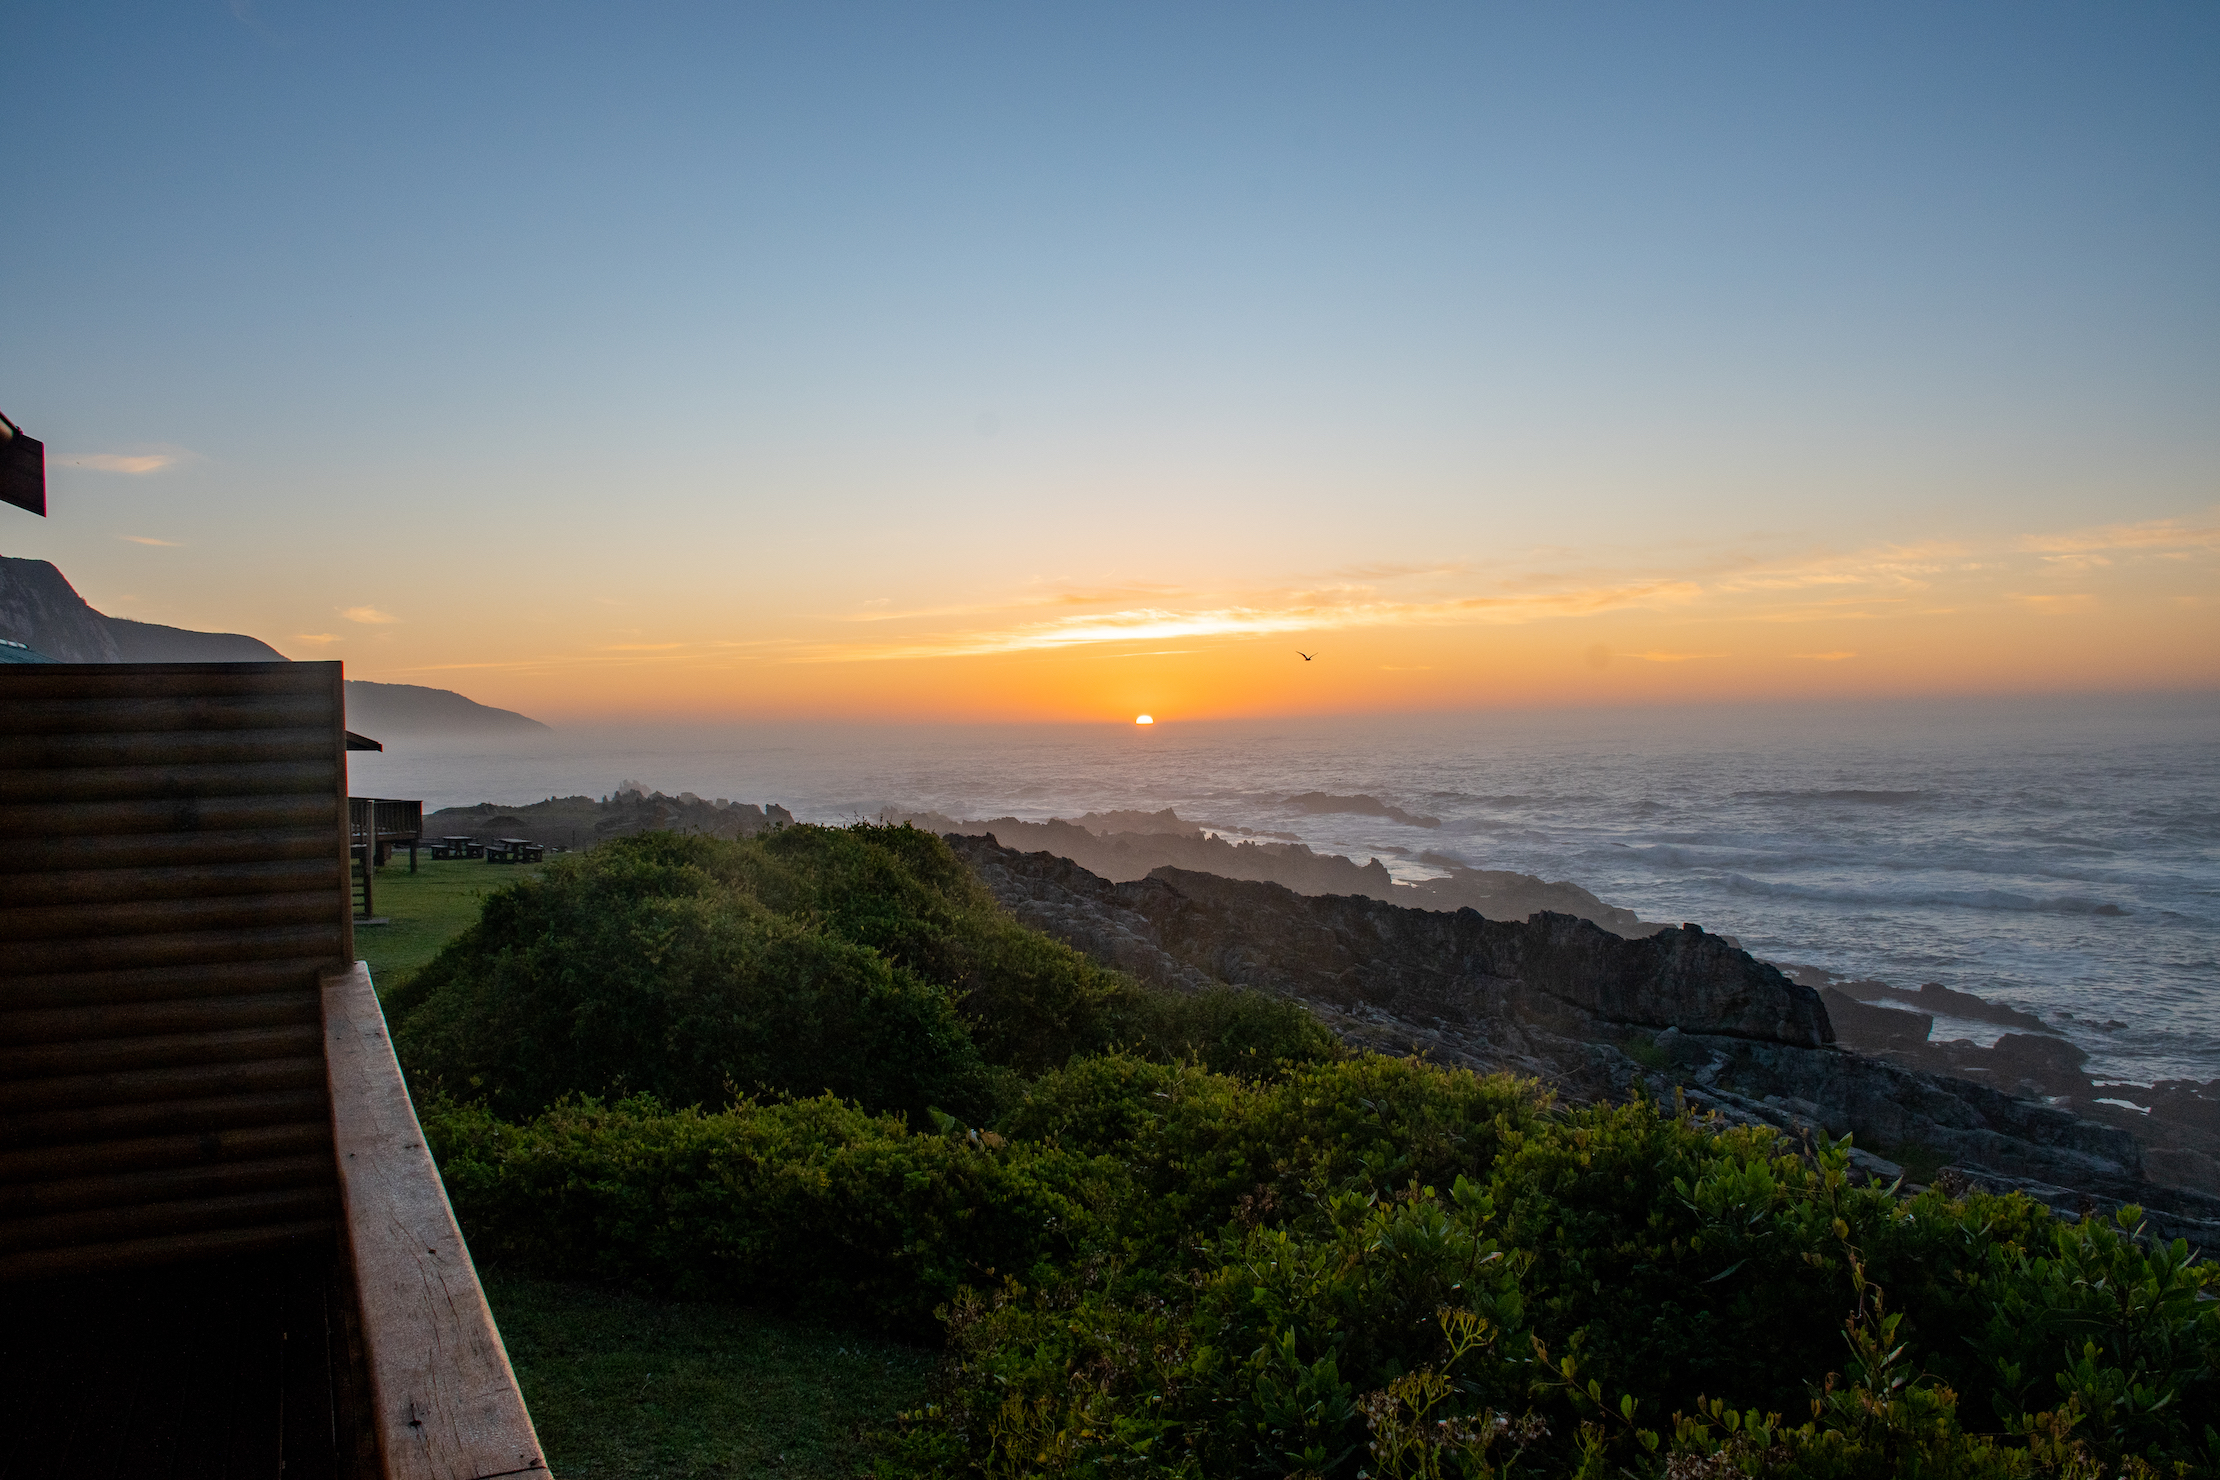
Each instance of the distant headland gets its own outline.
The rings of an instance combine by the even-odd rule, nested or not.
[[[0,557],[0,637],[24,644],[48,658],[73,663],[190,662],[282,662],[288,659],[269,644],[245,634],[203,632],[109,616],[91,607],[56,566],[43,560]],[[345,684],[349,727],[371,734],[504,734],[514,737],[551,731],[548,725],[515,712],[484,705],[451,690],[350,679]]]

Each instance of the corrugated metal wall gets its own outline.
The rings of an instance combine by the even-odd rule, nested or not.
[[[0,666],[0,1278],[111,1267],[330,1236],[337,1208],[317,975],[352,961],[342,680],[339,663],[26,665]]]

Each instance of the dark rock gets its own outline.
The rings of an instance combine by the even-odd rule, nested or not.
[[[905,822],[943,834],[993,835],[1004,845],[1026,853],[1045,851],[1069,860],[1112,882],[1136,881],[1165,866],[1232,879],[1278,883],[1306,895],[1360,895],[1396,905],[1451,912],[1469,907],[1493,919],[1523,919],[1542,911],[1578,916],[1626,938],[1666,928],[1640,920],[1634,912],[1607,904],[1581,886],[1508,871],[1471,869],[1441,855],[1423,854],[1425,861],[1448,871],[1448,877],[1409,885],[1396,881],[1376,858],[1361,866],[1340,855],[1318,854],[1299,842],[1229,840],[1182,821],[1169,809],[1156,813],[1090,813],[1079,821],[1028,822],[1012,817],[962,823],[942,815],[883,808],[877,814],[883,822]]]
[[[1145,979],[1188,990],[1222,979],[1308,1004],[1347,1043],[1488,1071],[1534,1075],[1572,1103],[1616,1099],[1637,1091],[1751,1124],[1856,1137],[1855,1166],[1867,1175],[1895,1179],[1900,1155],[1950,1161],[1964,1177],[2113,1208],[2132,1203],[2148,1210],[2152,1231],[2209,1242],[2220,1237],[2220,1199],[2194,1190],[2220,1163],[2194,1144],[2168,1145],[2148,1158],[2134,1129],[2018,1092],[2030,1073],[2079,1072],[2079,1050],[2054,1036],[2007,1035],[2003,1050],[1920,1044],[1924,1053],[1983,1059],[1994,1073],[1946,1073],[1832,1046],[1829,1007],[1817,992],[1692,925],[1630,941],[1568,916],[1543,914],[1522,922],[1398,907],[1364,897],[1304,896],[1278,886],[1167,868],[1115,885],[1060,857],[1003,848],[992,838],[952,835],[947,841],[1019,917]],[[2220,1083],[2165,1088],[2220,1122]],[[1919,1015],[1861,1005],[1863,1012],[1920,1023]]]
[[[1875,1007],[1832,986],[1825,986],[1819,991],[1839,1040],[1861,1049],[1876,1049],[1898,1044],[1909,1046],[1925,1043],[1932,1029],[1933,1019],[1931,1014],[1892,1008]]]
[[[1528,1016],[1598,1018],[1609,1023],[1755,1037],[1819,1047],[1833,1038],[1818,995],[1695,926],[1628,941],[1572,916],[1541,914],[1524,923],[1492,921],[1469,909],[1452,913],[1399,907],[1362,897],[1300,895],[1277,885],[1165,868],[1118,888],[1118,901],[1149,919],[1169,952],[1226,980],[1347,1004],[1359,998],[1399,1016],[1466,1016],[1478,994],[1511,993]]]
[[[1831,987],[1846,996],[1864,1002],[1892,1000],[1932,1014],[2040,1032],[2056,1032],[2037,1016],[1932,982],[1924,984],[1915,992],[1877,981],[1842,978],[1822,967],[1778,962],[1782,970],[1796,980],[1817,988]]]

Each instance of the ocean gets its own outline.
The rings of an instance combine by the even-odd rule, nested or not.
[[[1175,808],[1181,818],[1239,835],[1282,835],[1417,879],[1440,873],[1436,859],[1570,880],[1651,920],[1699,923],[1763,957],[1913,988],[1930,980],[2041,1015],[2090,1052],[2095,1077],[2131,1084],[2220,1074],[2220,695],[1491,713],[1380,718],[1055,726],[716,725],[575,727],[517,744],[388,737],[387,753],[352,756],[352,791],[443,805],[607,793],[621,783],[787,806],[803,821],[842,822],[907,808],[963,817],[1072,818],[1090,810]],[[1287,798],[1305,792],[1368,796],[1440,825],[1290,808]],[[1944,1018],[1933,1037],[1993,1041],[1998,1027]]]

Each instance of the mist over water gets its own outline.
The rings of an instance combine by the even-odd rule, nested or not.
[[[1171,808],[1201,824],[1297,838],[1319,851],[1378,858],[1403,879],[1440,873],[1423,855],[1573,881],[1652,920],[1697,922],[1764,957],[1912,987],[1931,980],[2041,1014],[2090,1052],[2096,1075],[2132,1081],[2220,1075],[2220,700],[2195,696],[1599,711],[1195,724],[903,728],[865,725],[571,728],[524,744],[386,737],[388,752],[352,756],[352,791],[444,805],[605,793],[627,777],[665,791],[788,805],[803,821],[844,822],[893,806],[969,818],[1077,816],[1090,810]],[[1288,807],[1287,798],[1307,791],[1370,795],[1440,826]],[[1939,1020],[1934,1037],[1990,1040],[1999,1029]]]

